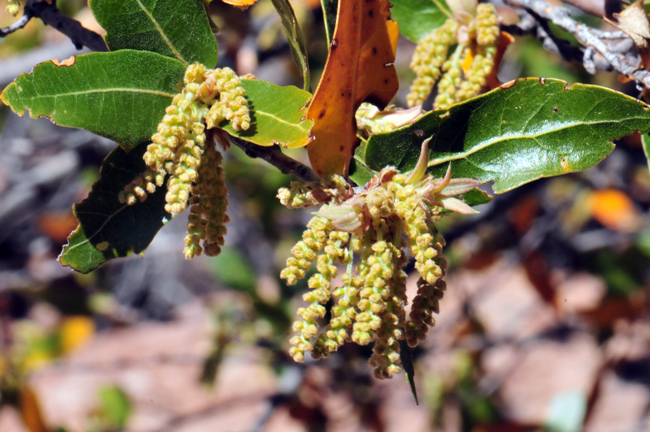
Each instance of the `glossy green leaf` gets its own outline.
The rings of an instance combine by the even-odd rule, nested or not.
[[[356,149],[354,157],[351,161],[349,171],[349,178],[359,186],[362,186],[369,182],[378,172],[371,170],[365,163],[365,153],[367,142],[363,137],[359,136],[360,143]]]
[[[310,92],[310,73],[306,46],[299,24],[289,0],[272,0],[273,4],[281,18],[285,33],[289,43],[293,57],[300,70],[303,77],[303,89]]]
[[[2,101],[11,107],[13,111],[22,116],[28,109],[32,118],[46,116],[58,125],[84,129],[114,140],[129,148],[149,139],[155,131],[165,111],[182,84],[185,69],[184,65],[176,60],[158,54],[142,51],[123,50],[109,53],[92,53],[71,58],[68,64],[49,61],[36,66],[32,73],[21,75],[5,89],[1,96]]]
[[[351,163],[349,173],[349,178],[355,182],[358,186],[362,186],[369,182],[380,171],[374,171],[367,166],[364,161],[364,157],[367,144],[366,140],[360,137],[361,142],[355,151],[355,156]],[[489,194],[477,188],[458,196],[468,205],[471,206],[475,206],[491,202],[493,198]],[[443,213],[450,212],[443,209]],[[403,171],[404,174],[409,171]]]
[[[90,0],[90,6],[98,22],[107,32],[105,39],[110,50],[131,49],[154,52],[177,59],[186,65],[196,62],[202,63],[209,68],[213,68],[217,65],[218,53],[217,42],[212,32],[207,14],[201,0]]]
[[[391,10],[391,15],[393,20],[398,22],[400,33],[409,40],[416,42],[443,24],[448,17],[449,12],[445,13],[442,9],[444,7],[447,11],[449,10],[444,0],[398,0],[392,2],[393,6]]]
[[[332,39],[336,25],[337,16],[338,8],[338,0],[321,0],[321,6],[322,6],[327,42],[329,46],[331,43]]]
[[[128,256],[134,253],[142,254],[170,215],[164,211],[166,187],[160,187],[144,201],[131,206],[120,203],[118,199],[119,192],[145,168],[142,156],[146,150],[147,143],[143,143],[128,153],[119,146],[110,153],[105,160],[100,173],[101,179],[93,185],[92,190],[87,198],[73,207],[73,211],[79,222],[79,226],[71,235],[59,258],[59,262],[83,273],[88,273],[111,259]]]
[[[646,134],[642,135],[642,145],[644,152],[645,156],[648,161],[649,170],[650,168],[650,136],[649,134]]]
[[[307,145],[310,140],[309,132],[313,123],[311,120],[303,120],[306,112],[303,108],[311,97],[310,93],[292,86],[283,87],[261,80],[242,80],[251,111],[251,126],[248,130],[236,132],[227,121],[220,125],[229,133],[250,142],[263,146],[271,146],[276,144],[290,148],[297,148]]]
[[[647,105],[616,91],[596,86],[577,84],[567,88],[565,82],[557,80],[530,78],[509,83],[489,93],[444,110],[432,112],[422,117],[411,126],[371,137],[360,160],[375,171],[391,164],[403,172],[412,170],[418,158],[422,141],[431,136],[429,172],[438,177],[443,177],[449,165],[455,178],[464,177],[494,182],[494,190],[499,194],[537,179],[586,169],[596,164],[615,148],[611,141],[638,130],[643,133],[650,131],[650,112]]]

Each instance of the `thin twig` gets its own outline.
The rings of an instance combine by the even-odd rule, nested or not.
[[[84,27],[77,21],[63,14],[56,6],[56,2],[52,1],[50,5],[47,1],[27,0],[24,10],[24,14],[30,17],[39,18],[46,24],[54,28],[65,35],[70,39],[78,50],[85,46],[94,51],[106,52],[108,49],[102,37],[98,34]]]
[[[544,0],[505,0],[506,3],[512,6],[525,9],[541,19],[552,22],[559,27],[575,36],[578,41],[586,47],[590,47],[608,63],[616,71],[636,81],[638,86],[650,88],[650,72],[638,67],[638,57],[631,58],[623,53],[612,50],[609,44],[605,43],[602,39],[625,38],[618,32],[605,32],[591,28],[571,18],[566,8],[552,6]],[[603,62],[596,61],[595,66],[604,68]],[[583,56],[580,61],[584,60]]]
[[[611,18],[613,14],[621,11],[621,1],[617,0],[563,0],[564,2],[573,6],[587,13],[600,18],[604,16]]]
[[[250,158],[259,158],[278,168],[284,174],[292,174],[304,181],[308,182],[320,180],[317,174],[309,167],[299,162],[284,154],[278,146],[264,147],[245,141],[236,137],[230,136],[229,138],[232,143],[243,150]]]
[[[0,37],[5,37],[10,34],[26,26],[29,21],[30,21],[32,17],[26,10],[21,18],[10,26],[0,29]]]

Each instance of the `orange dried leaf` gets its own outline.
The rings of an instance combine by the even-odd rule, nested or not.
[[[242,8],[247,8],[253,5],[258,1],[256,0],[221,0],[225,3],[234,6]]]
[[[390,6],[387,0],[368,0],[360,1],[346,0],[339,3],[337,22],[331,47],[323,75],[306,116],[315,121],[312,131],[313,140],[308,147],[311,164],[320,177],[335,174],[345,175],[355,147],[357,143],[355,113],[362,102],[366,101],[383,108],[388,104],[398,90],[399,85],[394,63],[398,34],[398,24],[390,19]]]
[[[513,36],[506,32],[501,32],[499,39],[497,42],[497,52],[495,58],[495,63],[493,67],[492,71],[486,80],[487,86],[490,90],[494,89],[500,86],[501,84],[497,78],[497,74],[499,70],[501,61],[502,61],[505,51],[510,44],[514,42]]]

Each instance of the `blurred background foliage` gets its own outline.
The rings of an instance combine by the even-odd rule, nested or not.
[[[648,293],[650,278],[650,176],[638,135],[625,138],[604,162],[583,173],[538,181],[497,197],[472,217],[453,216],[441,220],[440,229],[448,241],[449,288],[430,339],[413,353],[420,405],[416,405],[404,375],[385,382],[374,381],[366,364],[370,349],[348,344],[327,360],[296,365],[286,354],[289,327],[307,284],[288,287],[277,276],[311,214],[281,207],[274,194],[293,179],[233,147],[227,154],[225,167],[230,194],[230,230],[221,256],[183,261],[184,217],[177,218],[161,231],[145,255],[108,263],[90,275],[80,275],[58,265],[55,258],[76,224],[70,206],[87,195],[102,161],[115,144],[84,131],[60,128],[47,121],[17,118],[5,106],[0,113],[0,432],[91,431],[354,431],[587,431],[620,432],[650,430],[650,322]],[[219,31],[220,65],[282,85],[302,83],[270,0],[243,11],[213,0],[208,8]],[[634,85],[621,83],[615,74],[600,72],[593,76],[543,50],[537,39],[520,37],[508,50],[499,75],[501,82],[527,75],[604,85],[639,97]],[[0,82],[3,86],[41,61],[76,54],[71,42],[34,19],[25,28],[0,42]],[[317,83],[328,55],[319,1],[291,0],[307,40],[313,82]],[[402,86],[394,103],[403,107],[412,75],[407,66],[415,45],[401,38],[396,64]],[[91,29],[100,30],[83,0],[58,0],[59,7]],[[0,27],[12,23],[12,17],[0,10]],[[290,151],[293,157],[306,161],[304,149]],[[511,11],[501,9],[504,20],[513,19]],[[409,290],[414,290],[417,277],[409,277]]]

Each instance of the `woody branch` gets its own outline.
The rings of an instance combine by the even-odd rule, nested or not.
[[[563,56],[566,60],[582,62],[586,70],[591,73],[595,73],[596,69],[613,70],[634,80],[639,88],[650,88],[650,72],[638,67],[640,60],[632,41],[626,34],[620,31],[609,32],[593,28],[579,22],[571,17],[567,8],[552,6],[544,0],[505,0],[505,3],[517,9],[523,20],[516,26],[506,26],[506,30],[511,30],[520,34],[533,34],[541,40],[546,48]],[[566,48],[566,41],[556,38],[547,31],[547,26],[549,22],[570,33],[582,44],[584,48],[572,49]]]

